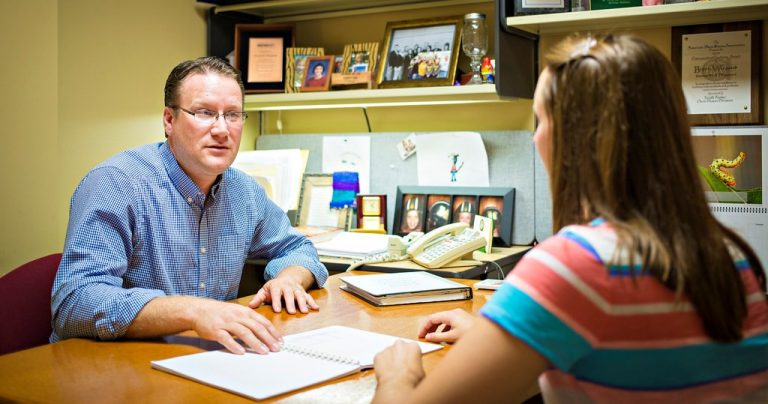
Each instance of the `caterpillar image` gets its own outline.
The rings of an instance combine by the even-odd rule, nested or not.
[[[714,159],[709,167],[711,173],[719,180],[727,186],[732,188],[736,186],[736,181],[733,175],[721,170],[721,168],[735,168],[740,166],[743,162],[746,156],[746,153],[742,151],[735,159],[731,160],[720,158]]]

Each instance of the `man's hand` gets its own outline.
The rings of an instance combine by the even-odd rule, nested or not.
[[[435,313],[429,316],[420,328],[418,336],[424,338],[428,341],[437,343],[444,342],[452,343],[456,341],[470,329],[472,328],[475,319],[472,315],[461,309],[456,309],[452,310]]]
[[[153,299],[142,308],[127,330],[125,336],[131,338],[149,338],[172,334],[193,329],[202,338],[219,342],[230,351],[237,354],[245,354],[245,349],[235,338],[256,352],[264,354],[270,351],[279,351],[282,337],[270,321],[250,308],[238,304],[222,302],[210,299],[190,296],[166,296]]]
[[[237,337],[248,347],[261,354],[265,354],[270,351],[275,352],[280,350],[281,335],[266,318],[247,307],[236,304],[205,299],[195,302],[193,328],[202,338],[217,341],[233,353],[240,354],[246,353],[244,347],[233,338]]]
[[[264,303],[271,303],[274,312],[279,312],[282,310],[281,303],[281,299],[285,301],[285,305],[286,311],[290,314],[296,314],[296,306],[301,313],[308,313],[310,309],[319,311],[319,307],[311,296],[307,293],[306,289],[314,283],[314,277],[309,270],[303,267],[295,266],[284,268],[276,278],[266,282],[249,303],[250,307],[255,308]]]

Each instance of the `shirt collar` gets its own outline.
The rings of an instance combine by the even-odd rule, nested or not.
[[[177,190],[188,203],[192,204],[193,202],[202,207],[205,199],[205,195],[200,190],[188,175],[182,170],[169,147],[167,141],[160,144],[159,152],[167,173],[172,183]],[[211,193],[212,195],[216,193],[220,180],[217,180]]]

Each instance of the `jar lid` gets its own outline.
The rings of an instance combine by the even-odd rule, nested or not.
[[[465,20],[472,19],[480,19],[485,20],[485,14],[481,13],[467,13],[469,14],[465,14],[464,18]]]

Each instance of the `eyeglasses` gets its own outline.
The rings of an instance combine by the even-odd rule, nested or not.
[[[196,111],[191,111],[179,106],[172,106],[171,108],[180,110],[194,117],[199,122],[206,125],[211,125],[215,123],[221,115],[223,116],[226,123],[233,125],[239,125],[243,124],[247,117],[247,112],[236,112],[232,111],[223,113],[220,114],[206,109],[200,109]]]

